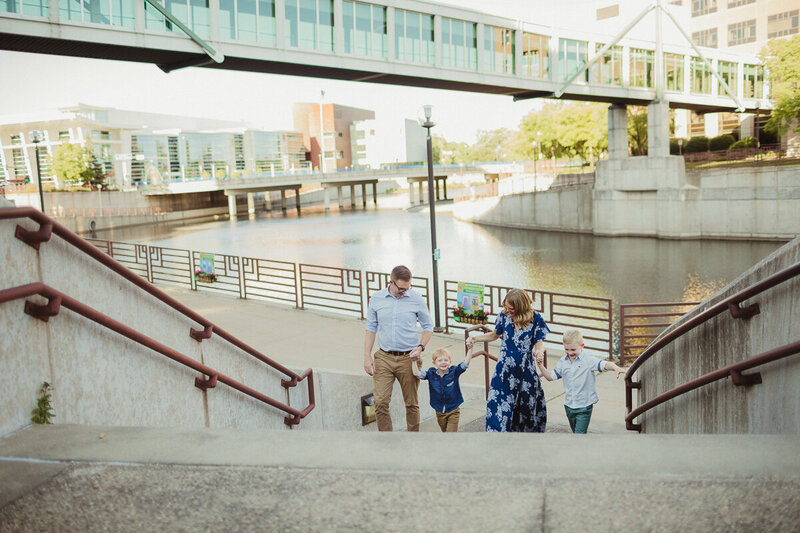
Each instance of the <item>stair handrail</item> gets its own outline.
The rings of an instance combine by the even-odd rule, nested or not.
[[[14,207],[10,208],[0,208],[0,220],[7,219],[28,218],[40,224],[39,231],[30,231],[18,225],[14,236],[38,250],[40,243],[48,241],[51,233],[55,233],[69,244],[90,256],[111,270],[179,312],[201,325],[202,329],[190,328],[190,336],[199,342],[215,334],[259,360],[291,378],[290,380],[282,380],[282,385],[286,388],[295,386],[308,371],[299,374],[273,360],[229,333],[170,296],[110,256],[105,254],[76,234],[35,208],[31,207]]]
[[[296,424],[315,408],[312,370],[308,369],[300,375],[300,379],[308,379],[309,395],[309,405],[301,411],[261,393],[226,375],[185,355],[118,321],[41,282],[0,290],[0,303],[6,302],[38,295],[48,299],[48,303],[43,305],[26,299],[24,312],[40,320],[47,322],[49,318],[58,314],[62,306],[137,343],[165,356],[204,375],[207,379],[195,378],[195,386],[205,391],[221,382],[251,397],[287,413],[284,422],[290,426]]]
[[[642,408],[660,397],[655,398],[643,404],[634,412],[632,406],[632,391],[641,387],[641,382],[632,380],[634,373],[650,358],[662,348],[714,317],[729,310],[733,318],[748,318],[760,312],[759,303],[754,303],[744,307],[739,306],[742,302],[788,280],[800,275],[800,261],[725,298],[682,323],[667,331],[652,343],[642,352],[628,369],[625,376],[626,400],[626,430],[641,431],[641,424],[633,424],[634,419],[651,408],[674,396],[643,409]],[[738,373],[742,370],[737,366],[771,354],[779,348],[731,365],[727,366],[662,394],[662,396],[673,393],[677,389],[679,395],[698,387],[681,390],[686,386],[713,376],[718,372],[727,369],[726,375],[730,374],[736,383],[738,377],[734,377],[734,373]],[[782,347],[793,347],[796,343]],[[765,363],[757,362],[753,367]]]

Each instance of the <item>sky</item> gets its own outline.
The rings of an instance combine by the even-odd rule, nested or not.
[[[325,91],[325,102],[374,110],[378,123],[397,124],[405,118],[417,119],[420,106],[432,104],[435,126],[431,132],[452,141],[474,142],[478,130],[490,130],[503,127],[514,129],[530,110],[541,105],[534,100],[514,102],[511,97],[408,87],[198,68],[187,68],[164,74],[156,65],[0,51],[0,71],[25,73],[16,77],[17,83],[0,83],[0,116],[65,107],[79,103],[121,109],[250,122],[258,128],[269,130],[292,130],[292,102],[319,102],[321,89]]]

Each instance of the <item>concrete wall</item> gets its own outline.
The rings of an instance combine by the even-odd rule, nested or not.
[[[53,385],[54,423],[101,424],[124,426],[242,428],[285,429],[284,413],[221,384],[205,392],[193,386],[197,373],[63,308],[46,323],[23,313],[24,300],[0,304],[0,375],[4,376],[3,392],[0,396],[0,438],[27,426],[43,381]],[[12,236],[17,223],[35,231],[38,225],[26,220],[0,220],[0,290],[41,281],[136,330],[271,397],[301,409],[307,405],[307,387],[304,383],[287,393],[280,385],[282,375],[215,336],[200,343],[189,337],[189,329],[198,325],[55,237],[35,250]],[[298,429],[361,429],[360,397],[373,389],[369,376],[314,369],[317,407]],[[403,403],[397,387],[391,409],[398,429],[404,427]],[[425,387],[419,388],[422,417],[432,417]],[[467,399],[482,397],[483,388],[464,388]],[[269,355],[269,346],[256,347]],[[376,431],[375,423],[363,429]]]
[[[735,319],[727,312],[710,320],[664,348],[643,364],[633,378],[642,382],[637,406],[667,391],[715,370],[798,340],[800,336],[800,276],[746,300],[745,304],[758,303],[762,312],[748,319]],[[800,434],[800,355],[795,355],[744,372],[745,375],[760,372],[763,383],[747,387],[734,385],[729,377],[670,400],[639,417],[645,433],[719,433]],[[666,331],[671,330],[729,296],[783,269],[800,262],[800,237],[784,246],[743,274],[727,287],[683,317]]]
[[[573,187],[565,187],[539,192],[526,193],[454,203],[453,214],[458,218],[482,224],[529,229],[538,229],[587,233],[592,233],[592,188],[586,184]]]
[[[644,157],[602,161],[598,163],[594,186],[586,185],[462,202],[454,206],[454,215],[461,219],[483,224],[522,228],[587,233],[608,236],[638,236],[677,239],[789,240],[800,234],[800,166],[721,167],[685,172],[683,158],[676,156]]]

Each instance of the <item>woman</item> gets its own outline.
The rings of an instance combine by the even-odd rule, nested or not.
[[[535,357],[543,352],[543,339],[550,331],[540,314],[533,311],[528,293],[519,289],[511,289],[503,301],[503,309],[496,318],[495,331],[471,337],[465,341],[469,349],[476,342],[492,341],[502,337],[500,353],[491,382],[487,401],[486,432],[545,432],[546,410],[544,394],[539,377],[535,369]]]

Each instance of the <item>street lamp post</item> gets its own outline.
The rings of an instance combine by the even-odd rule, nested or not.
[[[532,141],[533,152],[534,166],[534,192],[536,192],[538,179],[537,166],[538,161],[537,160],[537,156],[536,152],[537,142],[535,139],[534,141]]]
[[[434,180],[433,173],[433,159],[432,142],[430,130],[436,124],[431,120],[432,110],[432,105],[423,105],[419,119],[420,125],[426,129],[427,158],[428,180],[428,189],[431,233],[432,269],[433,273],[432,278],[433,285],[432,288],[434,299],[434,331],[439,332],[443,331],[440,322],[440,312],[438,282],[438,263],[440,252],[437,246],[435,212]]]
[[[39,144],[41,141],[41,132],[37,130],[34,130],[30,132],[32,142],[34,143],[35,148],[36,166],[37,178],[40,200],[40,208],[43,213],[45,210],[45,206],[43,196],[42,183],[41,178],[40,165],[40,161]]]

